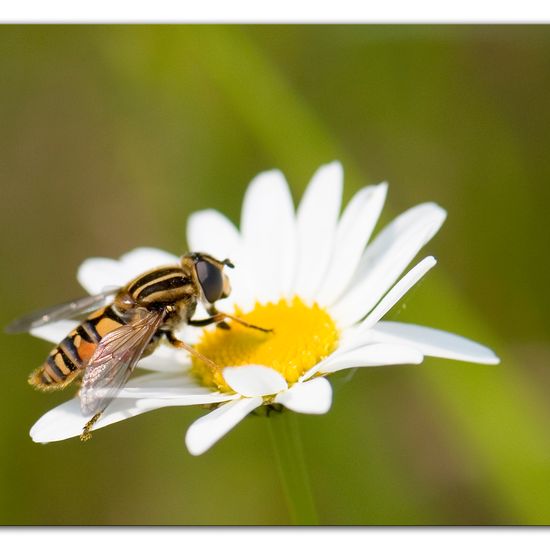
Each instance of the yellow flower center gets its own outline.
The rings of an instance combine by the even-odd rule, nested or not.
[[[246,327],[234,321],[230,322],[230,330],[221,329],[205,330],[195,349],[215,363],[216,368],[192,356],[192,370],[205,385],[217,387],[221,391],[231,391],[222,375],[222,369],[227,366],[262,365],[270,367],[282,374],[289,384],[296,382],[301,375],[331,353],[336,347],[339,335],[338,329],[329,314],[317,304],[310,306],[305,305],[300,298],[296,297],[289,301],[282,299],[278,303],[257,304],[250,312],[244,313],[236,306],[234,315],[246,322],[273,331],[267,333]]]

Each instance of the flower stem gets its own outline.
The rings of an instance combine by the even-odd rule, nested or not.
[[[294,525],[315,525],[319,524],[305,460],[296,414],[289,411],[284,410],[280,413],[271,414],[267,419],[270,429],[271,438],[278,469],[291,518]]]

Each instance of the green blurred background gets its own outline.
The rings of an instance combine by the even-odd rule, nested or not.
[[[423,252],[437,255],[440,265],[388,317],[449,329],[492,346],[503,360],[496,368],[428,358],[422,366],[363,369],[335,379],[334,405],[329,415],[299,417],[311,479],[322,524],[550,524],[550,413],[548,253],[550,185],[550,28],[542,26],[8,26],[0,28],[0,182],[2,326],[23,312],[79,296],[75,273],[80,262],[91,255],[115,257],[137,246],[154,246],[178,253],[185,251],[185,218],[195,210],[214,206],[238,221],[243,192],[254,174],[276,166],[285,172],[297,200],[318,165],[340,158],[346,171],[346,200],[363,185],[388,180],[391,186],[382,222],[421,201],[434,200],[449,210],[448,222]],[[75,439],[47,445],[33,444],[27,430],[41,414],[73,394],[37,394],[26,383],[27,374],[44,359],[51,346],[30,336],[2,336],[3,388],[0,419],[0,524],[284,524],[290,520],[277,474],[265,418],[249,417],[203,457],[190,457],[183,442],[186,427],[203,412],[197,407],[158,410],[102,430],[86,445]]]

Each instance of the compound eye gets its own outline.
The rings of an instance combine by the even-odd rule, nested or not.
[[[204,294],[208,302],[213,303],[219,299],[223,292],[223,279],[221,270],[209,262],[204,260],[200,260],[196,264],[197,275]]]

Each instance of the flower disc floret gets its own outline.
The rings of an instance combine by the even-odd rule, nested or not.
[[[214,368],[197,358],[193,358],[193,371],[204,385],[215,387],[221,391],[232,391],[222,376],[222,369],[228,366],[242,366],[254,364],[267,366],[279,372],[290,385],[296,382],[302,374],[332,353],[338,347],[339,331],[334,321],[325,309],[316,304],[306,305],[300,298],[296,297],[289,301],[282,299],[276,303],[256,304],[252,310],[245,313],[236,308],[235,315],[248,323],[273,330],[266,333],[232,322],[229,330],[218,328],[211,330],[205,330],[195,349],[214,362],[218,368]]]

